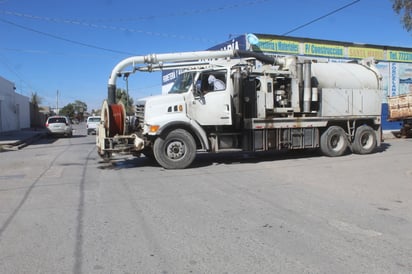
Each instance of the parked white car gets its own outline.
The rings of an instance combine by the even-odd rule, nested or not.
[[[60,135],[65,136],[72,137],[73,133],[73,130],[71,122],[69,118],[64,116],[49,116],[47,120],[45,125],[49,135]]]
[[[97,134],[98,127],[100,123],[101,119],[101,117],[99,116],[91,116],[87,118],[87,134],[89,135],[93,133],[93,134]]]

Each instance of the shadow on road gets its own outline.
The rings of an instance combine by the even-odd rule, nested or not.
[[[233,164],[249,164],[274,161],[278,161],[296,159],[305,159],[323,157],[319,149],[310,149],[306,150],[287,151],[267,152],[252,152],[248,153],[244,152],[233,152],[211,153],[199,153],[195,160],[189,168],[196,168],[224,164],[228,165]],[[142,167],[161,167],[154,159],[143,156],[141,157],[135,157],[118,155],[118,156],[113,158],[108,161],[101,159],[99,167],[101,169],[111,169],[115,170]],[[380,147],[377,148],[375,153],[380,153],[384,152],[390,148],[390,143],[382,143]],[[344,157],[351,154],[349,150],[348,152]]]
[[[381,146],[376,149],[376,153],[380,153],[384,152],[389,149],[391,145],[388,143],[383,142],[382,144],[381,142]]]
[[[194,168],[205,167],[220,164],[247,164],[278,160],[285,160],[299,158],[321,157],[321,155],[315,149],[306,151],[270,152],[257,152],[253,153],[237,152],[207,153],[199,153],[195,160],[189,168]],[[141,167],[161,167],[154,159],[143,156],[133,158],[129,156],[125,157],[118,156],[107,161],[103,160],[99,161],[99,169],[112,169],[114,170]]]

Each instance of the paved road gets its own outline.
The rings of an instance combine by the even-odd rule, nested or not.
[[[120,158],[111,163],[101,162],[94,147],[94,136],[86,136],[84,128],[79,128],[73,138],[44,139],[19,151],[0,153],[0,273],[412,273],[412,139],[391,140],[383,145],[378,153],[366,156],[350,155],[338,158],[321,157],[314,153],[266,155],[200,155],[193,168],[184,170],[165,170],[146,159]]]

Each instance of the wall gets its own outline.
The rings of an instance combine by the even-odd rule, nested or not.
[[[19,94],[15,92],[14,83],[11,82],[1,77],[0,78],[0,133],[3,132],[18,130],[30,127],[30,113],[29,98],[25,96]]]

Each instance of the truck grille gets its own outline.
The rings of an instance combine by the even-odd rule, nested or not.
[[[138,120],[138,124],[140,128],[143,128],[144,124],[144,119],[145,105],[136,105],[136,116]]]

